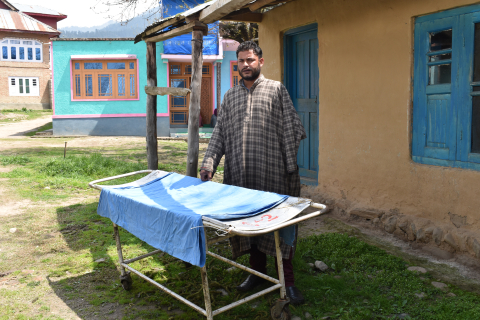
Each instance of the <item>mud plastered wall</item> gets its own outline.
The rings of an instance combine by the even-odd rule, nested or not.
[[[480,178],[479,171],[419,164],[412,161],[411,154],[412,88],[414,17],[472,4],[475,1],[453,1],[441,0],[413,1],[375,0],[355,1],[298,0],[272,10],[266,14],[259,28],[259,42],[264,52],[265,64],[262,70],[266,77],[283,81],[283,33],[289,29],[313,23],[318,23],[319,57],[319,183],[316,188],[304,188],[308,194],[333,201],[338,209],[346,213],[358,210],[379,212],[378,226],[389,232],[403,232],[407,238],[417,241],[431,241],[452,250],[467,251],[478,257],[480,248],[476,231],[480,225],[480,198],[477,194]]]

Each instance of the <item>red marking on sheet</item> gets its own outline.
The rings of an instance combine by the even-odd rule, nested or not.
[[[269,222],[274,220],[278,218],[278,216],[272,217],[272,216],[268,214],[264,214],[266,215],[261,216],[260,220],[255,220],[256,224],[257,223],[264,221],[266,217],[268,217],[267,220]]]
[[[257,227],[261,225],[257,224],[252,224],[244,221],[244,222],[241,223],[244,225],[252,225]]]

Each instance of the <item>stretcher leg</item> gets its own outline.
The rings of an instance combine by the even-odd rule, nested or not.
[[[117,251],[119,259],[119,263],[121,275],[121,283],[123,288],[127,291],[131,290],[132,284],[132,280],[129,272],[126,271],[123,265],[124,261],[122,251],[118,227],[114,222],[113,224],[114,232],[114,236],[116,241]]]
[[[205,308],[207,320],[213,320],[213,314],[211,304],[211,300],[209,290],[208,280],[207,273],[207,267],[205,262],[205,265],[200,269],[202,282],[203,291],[205,303]],[[205,244],[205,251],[208,252],[208,246],[209,245]],[[207,235],[204,229],[205,239],[207,239]]]
[[[284,275],[282,255],[280,247],[280,239],[279,232],[277,229],[274,233],[277,261],[278,275],[281,286],[280,291],[280,299],[275,302],[271,309],[271,316],[273,320],[291,320],[291,314],[289,308],[289,300],[286,294],[285,282]]]
[[[280,299],[285,300],[287,299],[286,294],[285,283],[283,265],[282,255],[280,247],[280,239],[279,232],[278,230],[274,232],[275,242],[276,251],[277,259],[278,275],[280,283],[282,286],[280,289]]]
[[[211,306],[211,302],[209,290],[207,273],[206,266],[205,266],[200,269],[202,282],[205,304],[205,308],[207,320],[213,320],[213,315]]]

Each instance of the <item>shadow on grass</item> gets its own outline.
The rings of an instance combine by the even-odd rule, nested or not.
[[[84,205],[74,205],[63,207],[57,209],[57,218],[61,233],[67,245],[75,254],[65,255],[63,263],[58,263],[56,269],[52,270],[48,280],[50,285],[57,295],[76,313],[83,319],[93,319],[99,317],[110,319],[168,319],[172,317],[180,319],[194,319],[190,317],[183,317],[184,312],[173,306],[165,304],[167,297],[140,278],[134,277],[134,284],[131,291],[125,291],[120,284],[120,275],[116,245],[113,235],[113,227],[110,221],[96,214],[97,202]],[[124,256],[131,258],[150,251],[154,249],[120,228],[120,234]],[[150,275],[155,276],[155,271],[161,276],[162,272],[166,267],[165,259],[161,262],[158,257],[151,257],[133,264],[136,269],[146,273],[151,270]]]
[[[96,211],[98,202],[85,205],[74,205],[57,208],[57,218],[60,229],[66,243],[73,253],[69,255],[57,253],[64,256],[49,276],[49,284],[58,296],[76,313],[83,319],[93,319],[100,315],[108,319],[202,319],[201,315],[132,273],[133,285],[131,291],[126,291],[121,287],[116,244],[113,235],[113,229],[111,221],[98,215]],[[131,263],[132,267],[203,308],[204,302],[200,273],[197,267],[186,268],[183,262],[166,254],[159,254]],[[238,269],[234,271],[226,271],[230,266],[218,260],[207,257],[207,267],[213,308],[216,309],[241,299],[246,295],[237,293],[234,287],[242,281],[245,275]],[[254,309],[250,304],[242,305],[214,318],[219,320],[244,319],[268,319],[269,307],[272,301],[279,296],[276,292],[254,301]],[[123,229],[119,228],[124,258],[128,259],[156,250]],[[227,257],[231,253],[225,242],[209,248],[215,252]],[[240,261],[243,265],[247,261]]]

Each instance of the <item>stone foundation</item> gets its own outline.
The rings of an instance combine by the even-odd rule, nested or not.
[[[360,219],[371,224],[373,228],[380,229],[394,235],[398,238],[407,241],[414,242],[429,249],[434,255],[442,257],[446,259],[453,257],[453,253],[467,253],[473,257],[480,258],[480,233],[467,229],[466,221],[466,217],[449,213],[450,222],[446,223],[443,221],[434,221],[417,216],[403,214],[397,210],[394,209],[387,212],[371,208],[365,208],[357,207],[346,199],[330,199],[314,192],[314,188],[302,186],[301,196],[328,205],[334,214],[345,216],[350,219]]]

